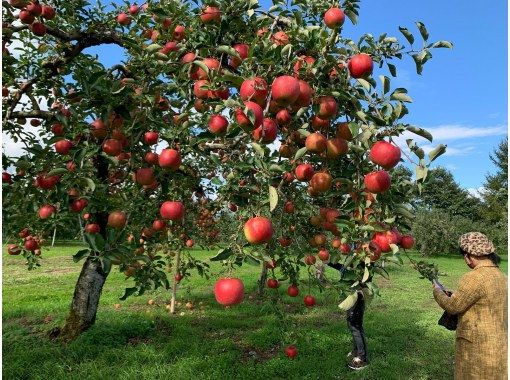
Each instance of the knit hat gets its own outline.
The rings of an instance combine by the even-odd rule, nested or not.
[[[467,253],[473,256],[485,256],[491,254],[495,252],[495,248],[493,244],[487,237],[487,236],[479,232],[471,232],[462,235],[459,239],[459,245],[462,250]]]

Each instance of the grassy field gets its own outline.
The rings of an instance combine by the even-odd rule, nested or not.
[[[441,311],[432,298],[431,285],[407,265],[389,267],[391,281],[377,277],[382,296],[374,300],[367,309],[365,329],[367,334],[371,366],[354,374],[347,369],[345,359],[351,345],[344,314],[338,309],[339,297],[331,292],[317,294],[318,306],[308,311],[302,304],[302,297],[295,299],[283,296],[291,313],[289,327],[294,332],[299,354],[295,360],[289,360],[282,353],[276,319],[266,302],[247,298],[241,305],[226,310],[216,303],[212,291],[215,276],[210,282],[198,277],[183,282],[179,292],[181,303],[177,315],[169,315],[165,307],[170,297],[169,291],[158,291],[122,302],[119,310],[114,307],[124,290],[132,282],[113,270],[105,285],[95,326],[68,346],[53,342],[47,338],[47,331],[62,324],[68,309],[81,263],[72,263],[71,256],[78,248],[68,245],[55,247],[43,253],[43,267],[28,273],[21,258],[6,255],[4,246],[3,267],[3,375],[6,379],[294,379],[442,379],[453,378],[454,333],[436,325]],[[459,256],[433,259],[448,276],[442,280],[448,287],[455,288],[459,277],[468,269]],[[255,291],[258,267],[246,266],[235,273],[244,280],[248,295]],[[205,258],[213,256],[214,252],[196,251],[196,257]],[[196,307],[190,311],[183,305],[190,300]],[[218,273],[221,266],[214,264],[211,272]],[[150,298],[157,302],[151,306],[146,303]],[[506,256],[502,268],[507,273]]]

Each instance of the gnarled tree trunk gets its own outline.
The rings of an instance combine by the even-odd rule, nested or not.
[[[70,312],[62,329],[59,336],[62,340],[67,341],[73,340],[82,332],[86,330],[93,325],[95,321],[101,293],[108,274],[103,271],[100,261],[89,257],[85,261],[76,285],[71,306]]]
[[[261,273],[258,282],[258,295],[259,297],[263,297],[265,291],[266,285],[268,268],[266,266],[264,260],[262,263]]]

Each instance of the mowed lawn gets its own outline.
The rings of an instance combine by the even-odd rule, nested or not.
[[[249,296],[255,292],[259,267],[245,266],[235,273],[244,280],[247,294],[244,303],[226,310],[215,302],[212,291],[214,283],[221,270],[220,264],[211,263],[213,276],[209,282],[197,276],[183,282],[179,289],[180,306],[176,315],[170,315],[165,307],[170,298],[170,291],[157,291],[122,302],[118,299],[132,282],[116,270],[112,271],[105,285],[95,326],[69,345],[52,342],[47,337],[48,331],[64,322],[81,264],[74,264],[70,256],[80,247],[65,245],[43,252],[43,266],[33,271],[27,271],[22,257],[7,256],[4,246],[3,267],[3,377],[9,379],[281,379],[453,379],[454,333],[436,325],[441,311],[432,298],[431,285],[419,277],[406,260],[405,265],[388,267],[392,280],[377,278],[382,297],[374,299],[367,309],[365,321],[371,365],[362,371],[354,373],[347,369],[345,357],[351,347],[351,338],[346,326],[345,314],[336,307],[341,299],[332,291],[317,294],[318,306],[310,310],[303,306],[301,295],[294,299],[284,295],[283,299],[289,312],[287,330],[292,332],[299,354],[294,361],[283,356],[278,324],[268,301],[261,301]],[[442,280],[447,287],[455,288],[459,278],[467,269],[460,256],[430,259],[448,274]],[[215,251],[194,251],[197,258],[206,259],[214,255]],[[191,301],[195,308],[189,311],[184,305]],[[288,284],[281,284],[280,293],[284,293]],[[338,276],[329,267],[328,276]],[[506,255],[502,267],[507,272]],[[121,303],[119,310],[114,307],[115,303]],[[150,298],[155,304],[147,305]]]

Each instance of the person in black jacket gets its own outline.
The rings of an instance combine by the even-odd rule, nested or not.
[[[363,325],[363,321],[365,306],[364,296],[362,291],[358,290],[358,297],[355,303],[347,312],[346,316],[347,324],[352,336],[353,342],[353,350],[348,354],[347,359],[349,360],[348,367],[354,370],[359,370],[365,368],[368,364],[367,351],[367,347]],[[346,269],[341,263],[328,263],[328,266],[332,267],[340,272],[340,280],[341,280]]]

